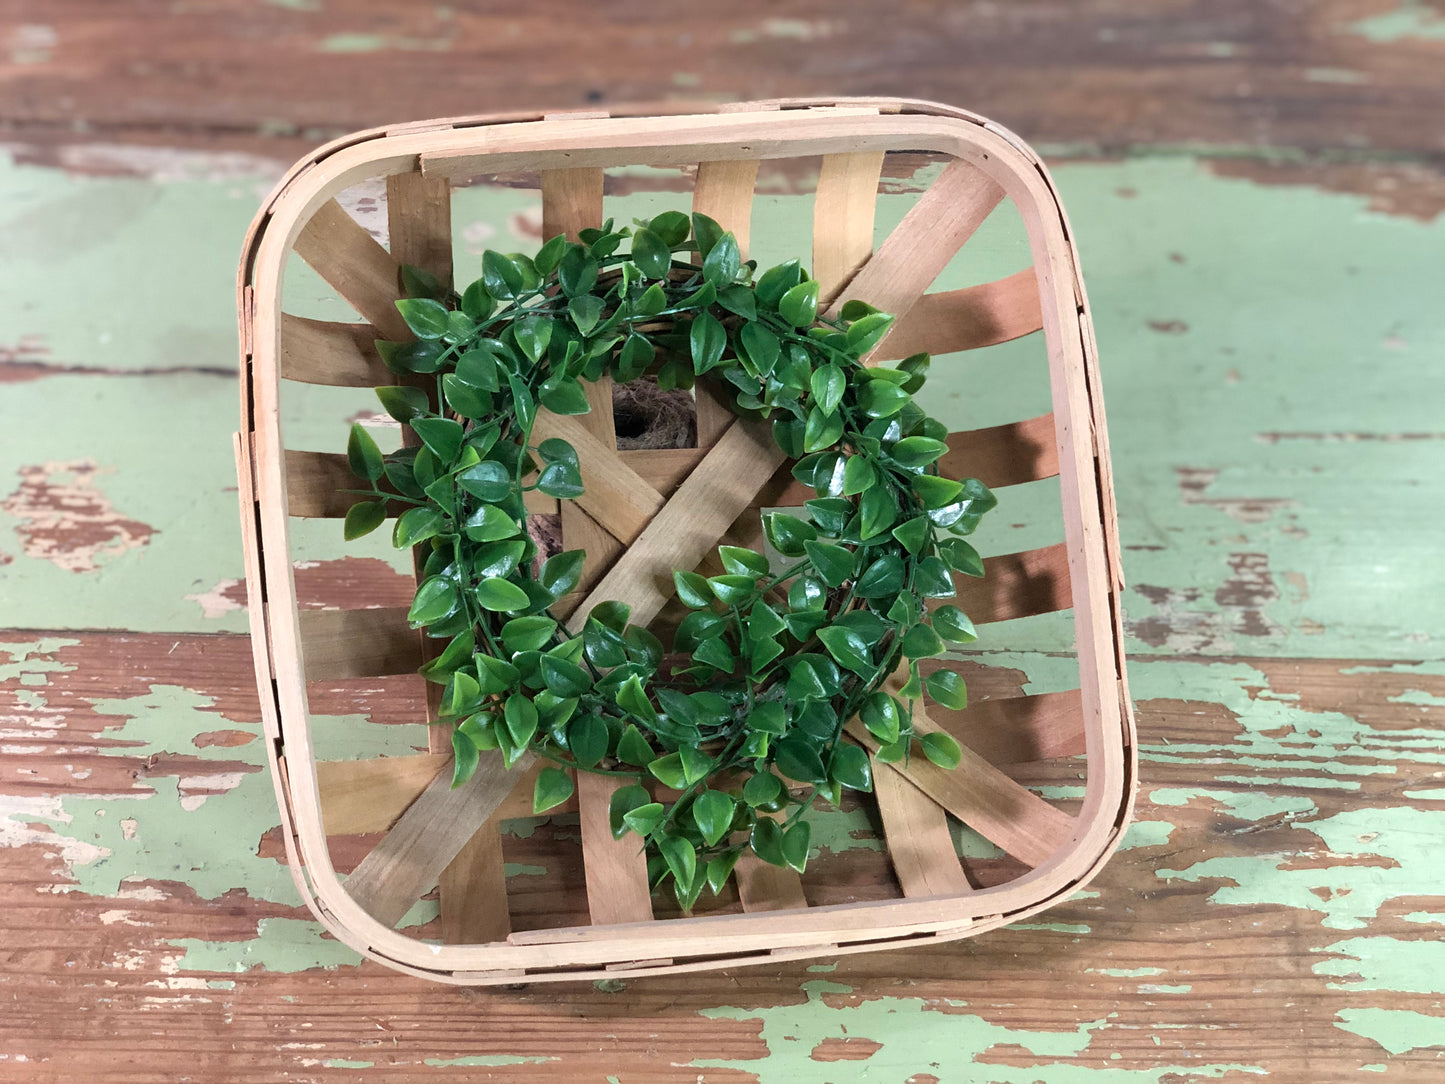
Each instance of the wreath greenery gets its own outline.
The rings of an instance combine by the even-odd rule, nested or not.
[[[375,389],[385,411],[416,434],[419,446],[383,454],[362,426],[353,426],[347,448],[351,469],[370,486],[345,517],[348,540],[371,532],[400,504],[392,541],[399,548],[420,547],[421,574],[408,621],[447,644],[421,671],[444,688],[439,723],[452,726],[455,786],[472,777],[481,751],[498,750],[509,767],[529,751],[547,761],[534,786],[538,814],[567,800],[575,786],[564,768],[632,777],[611,800],[612,831],[644,838],[653,888],[671,879],[679,902],[690,909],[704,887],[719,891],[745,848],[772,864],[804,869],[811,830],[802,815],[820,795],[837,804],[843,788],[871,790],[870,757],[842,735],[845,722],[859,716],[889,763],[920,753],[942,767],[958,765],[960,749],[945,733],[912,734],[912,702],[923,694],[952,709],[964,706],[965,683],[948,668],[921,679],[917,661],[976,638],[971,622],[956,606],[923,604],[955,595],[952,571],[981,576],[980,557],[964,538],[996,502],[983,483],[940,475],[946,429],[913,402],[930,362],[922,353],[891,367],[864,367],[860,361],[887,333],[894,317],[852,300],[834,320],[818,314],[819,286],[794,259],[757,274],[730,234],[704,215],[669,211],[632,227],[583,230],[577,243],[554,236],[533,256],[484,252],[481,277],[459,294],[420,269],[403,267],[400,311],[417,340],[376,343],[386,364],[410,383]],[[605,375],[620,383],[653,377],[664,390],[718,377],[738,415],[766,418],[797,479],[816,490],[805,519],[774,511],[763,523],[776,559],[750,549],[720,546],[723,575],[675,571],[676,596],[689,611],[676,630],[671,653],[618,602],[593,607],[579,635],[571,635],[548,610],[580,582],[585,556],[579,549],[546,557],[528,534],[525,491],[571,500],[583,493],[577,451],[559,438],[530,443],[537,410],[584,414],[589,405],[580,382]],[[881,686],[906,659],[910,674],[896,699]],[[670,801],[654,798],[649,782],[681,793]]]

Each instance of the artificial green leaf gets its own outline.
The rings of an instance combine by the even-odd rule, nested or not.
[[[860,500],[859,507],[860,522],[859,529],[859,537],[866,541],[891,529],[898,517],[898,507],[892,494],[887,488],[879,487],[865,491]]]
[[[555,657],[549,654],[543,656],[540,662],[541,673],[548,689],[559,697],[568,698],[579,697],[592,687],[592,680],[584,669],[564,659]]]
[[[795,613],[821,610],[826,603],[826,587],[820,581],[808,576],[800,576],[790,585],[788,593],[788,606]]]
[[[520,533],[521,529],[517,523],[496,505],[486,504],[479,507],[465,522],[463,526],[465,535],[474,542],[489,542],[514,537]]]
[[[490,250],[485,250],[482,259],[484,287],[490,296],[503,300],[512,300],[522,293],[525,281],[522,268],[509,256]]]
[[[828,776],[818,752],[812,741],[804,737],[789,735],[777,741],[774,746],[776,767],[785,777],[804,783],[824,782]]]
[[[671,252],[667,243],[651,229],[643,227],[634,232],[632,242],[632,260],[648,279],[661,279],[667,275],[671,265]]]
[[[804,451],[813,452],[836,445],[843,435],[844,423],[841,412],[826,413],[817,406],[808,411],[804,433]]]
[[[811,829],[809,821],[798,821],[783,833],[781,841],[781,853],[787,865],[800,874],[805,871],[809,852]]]
[[[690,349],[694,372],[700,376],[719,364],[726,347],[726,333],[721,323],[709,313],[703,312],[692,320],[689,331]]]
[[[691,815],[708,847],[717,844],[730,829],[735,809],[735,800],[728,795],[712,789],[706,789],[694,799],[691,808]]]
[[[560,768],[548,766],[540,770],[534,786],[533,813],[539,815],[567,801],[575,791],[575,785],[571,776]]]
[[[440,510],[429,506],[411,508],[399,517],[393,532],[393,545],[399,549],[408,548],[440,534],[446,524],[445,516]]]
[[[916,555],[922,551],[929,538],[929,522],[926,516],[916,516],[894,527],[891,532],[893,536],[905,549],[910,555]]]
[[[748,600],[757,591],[756,577],[752,575],[725,574],[708,578],[707,583],[713,594],[726,605],[740,605]]]
[[[625,826],[641,836],[646,837],[660,825],[666,814],[666,809],[661,803],[649,802],[636,807],[625,814],[622,818]]]
[[[937,633],[943,638],[956,643],[969,643],[977,640],[977,633],[971,620],[955,606],[945,605],[934,610],[931,616],[931,623]]]
[[[780,867],[787,864],[782,851],[782,831],[777,822],[768,817],[760,817],[751,830],[749,844],[754,853],[765,862]]]
[[[869,352],[887,333],[894,321],[894,316],[885,313],[874,312],[853,322],[846,333],[847,348],[860,356]]]
[[[552,335],[554,323],[550,317],[528,315],[517,319],[512,325],[512,333],[518,347],[522,350],[523,354],[535,364],[545,354]]]
[[[629,827],[625,819],[627,814],[644,806],[652,804],[651,797],[645,788],[635,784],[620,787],[614,791],[609,802],[609,823],[614,838],[621,838]],[[663,809],[659,803],[658,810]]]
[[[459,728],[452,731],[451,740],[454,753],[452,788],[457,788],[469,781],[474,774],[479,762],[479,749],[470,737]]]
[[[804,274],[800,263],[796,258],[768,269],[757,280],[754,292],[759,303],[770,309],[776,310],[783,296],[791,289],[803,281]]]
[[[858,389],[857,398],[859,408],[868,416],[874,418],[884,418],[893,416],[911,401],[911,397],[900,388],[884,380],[873,379],[867,381]]]
[[[395,302],[396,307],[412,332],[422,340],[439,339],[448,329],[448,309],[435,299],[422,297],[403,299]]]
[[[696,874],[696,852],[692,843],[681,836],[668,836],[658,843],[659,850],[679,886],[685,891],[687,886],[691,886]]]
[[[874,468],[865,455],[853,455],[848,458],[845,465],[842,491],[844,496],[854,496],[867,490],[875,484],[877,476]]]
[[[618,354],[617,369],[618,378],[623,382],[629,382],[642,374],[653,361],[656,353],[656,347],[647,337],[636,331],[631,331]]]
[[[732,232],[726,232],[715,241],[704,258],[703,273],[705,280],[720,289],[729,284],[736,278],[741,265],[741,259],[738,245]]]
[[[869,599],[884,598],[898,594],[904,587],[906,572],[902,559],[895,554],[887,554],[873,561],[858,578],[855,588],[856,594],[860,597]]]
[[[510,473],[503,464],[495,461],[488,460],[476,464],[461,471],[456,475],[457,486],[483,501],[490,503],[505,501],[513,492],[514,481]]]
[[[652,760],[647,767],[649,772],[665,785],[676,790],[683,790],[687,784],[684,774],[680,753],[674,752]]]
[[[691,218],[693,235],[700,258],[705,259],[724,232],[719,224],[708,216],[699,212],[693,212]]]
[[[464,671],[457,671],[451,675],[446,684],[441,705],[441,712],[443,716],[456,718],[474,713],[481,707],[481,695],[479,685],[476,679]]]
[[[944,707],[956,710],[962,710],[967,705],[967,695],[965,682],[956,672],[945,669],[941,669],[930,674],[924,683],[928,695],[936,702]]]
[[[938,553],[952,569],[973,577],[982,577],[986,573],[983,560],[974,547],[961,538],[947,538],[938,545]]]
[[[706,884],[715,895],[722,891],[742,852],[735,850],[717,856],[711,859],[706,868]]]
[[[769,772],[761,772],[749,778],[743,789],[743,800],[751,807],[758,808],[775,807],[785,792],[784,784],[778,777]]]
[[[648,697],[639,677],[635,673],[620,685],[615,695],[616,702],[623,709],[647,722],[653,721],[656,717],[656,712]]]
[[[924,474],[914,477],[913,482],[914,490],[922,501],[926,509],[939,509],[955,502],[963,490],[962,482],[933,475]]]
[[[539,578],[542,585],[555,596],[559,597],[574,589],[580,581],[586,555],[584,550],[571,550],[554,555],[543,564]]]
[[[385,500],[360,501],[351,505],[346,514],[343,527],[344,540],[349,541],[362,537],[379,527],[386,519],[387,507]]]
[[[719,556],[728,573],[758,577],[768,575],[771,568],[766,557],[762,554],[750,549],[725,545],[718,547]]]
[[[531,699],[520,693],[515,693],[507,698],[504,709],[504,720],[509,735],[517,747],[525,747],[536,732],[539,721],[538,712]]]
[[[735,656],[725,641],[720,637],[714,637],[700,643],[692,653],[695,660],[725,673],[731,673],[736,664]]]
[[[784,704],[773,702],[756,705],[746,719],[746,725],[749,730],[762,732],[781,737],[787,730],[787,714]]]
[[[919,740],[925,757],[937,766],[947,769],[956,769],[961,762],[962,750],[957,741],[950,735],[941,731],[935,731],[921,736]]]
[[[526,608],[530,598],[522,588],[508,580],[494,576],[481,581],[475,590],[475,596],[479,605],[488,610],[500,612],[513,612]]]
[[[385,464],[382,454],[371,435],[359,424],[352,424],[349,437],[347,453],[350,469],[355,476],[374,482],[381,478],[385,472]]]
[[[830,363],[814,370],[810,379],[810,388],[815,405],[826,414],[834,413],[841,401],[846,385],[846,380],[843,370],[836,364]]]
[[[572,720],[567,729],[568,747],[579,765],[585,768],[595,767],[607,753],[610,739],[607,725],[600,716],[591,713],[579,715]],[[548,656],[543,656],[543,666],[545,672]]]
[[[875,307],[860,299],[855,298],[845,302],[839,314],[842,320],[851,323],[859,320],[868,315],[878,312]]]
[[[903,653],[910,659],[932,657],[943,653],[945,648],[937,633],[925,623],[914,626],[905,633],[902,642]]]
[[[915,567],[912,584],[915,592],[927,598],[948,598],[957,594],[953,578],[948,568],[940,558],[931,555],[921,559]]]
[[[584,294],[571,298],[568,305],[568,312],[578,331],[584,336],[589,334],[596,326],[603,312],[603,300],[591,294]]]
[[[569,247],[569,242],[564,234],[557,234],[546,241],[533,259],[534,266],[539,275],[545,277],[555,270]]]
[[[463,381],[454,373],[447,373],[441,377],[446,404],[459,416],[471,419],[480,419],[491,413],[493,406],[491,394]]]
[[[781,345],[776,335],[760,322],[749,322],[743,325],[739,336],[741,344],[759,374],[765,375],[772,372],[781,354]]]
[[[466,288],[462,295],[461,302],[461,310],[474,321],[481,322],[490,316],[495,307],[495,301],[486,291],[485,284],[482,279],[477,279]]]
[[[906,467],[923,467],[933,462],[948,451],[948,445],[942,441],[920,436],[914,436],[897,441],[887,453],[899,464]]]
[[[795,327],[807,327],[815,321],[819,297],[819,282],[810,279],[800,283],[787,291],[778,302],[778,313],[787,321]]]
[[[656,757],[654,752],[635,724],[629,723],[620,738],[617,747],[617,758],[623,762],[639,767],[645,767]]]
[[[877,689],[865,699],[859,716],[867,730],[881,743],[890,744],[898,740],[901,722],[901,711],[897,701],[886,693]]]
[[[806,542],[816,539],[818,532],[816,527],[811,523],[786,513],[776,512],[764,516],[764,525],[767,538],[782,555],[790,557],[799,557],[804,555]]]
[[[817,630],[817,635],[831,656],[841,665],[850,670],[863,676],[869,676],[874,668],[867,644],[858,633],[848,628],[834,625]]]
[[[481,693],[488,696],[515,689],[520,678],[520,670],[509,662],[481,653],[474,655],[477,669]]]
[[[404,386],[384,386],[376,388],[375,392],[383,407],[390,416],[403,423],[410,423],[412,419],[426,413],[430,408],[430,402],[425,391],[419,388]]]
[[[674,571],[673,577],[677,595],[683,604],[693,609],[706,609],[711,607],[713,599],[707,579],[696,572]]]
[[[830,780],[848,788],[861,791],[872,791],[872,775],[868,757],[864,750],[857,746],[847,743],[839,743],[834,749],[829,766],[829,776]]]
[[[813,540],[804,543],[805,550],[820,578],[830,587],[839,587],[851,577],[854,571],[855,557],[853,552],[835,544]]]
[[[643,317],[651,317],[661,313],[666,306],[667,298],[661,282],[655,282],[644,291],[636,300],[633,305],[633,311],[636,316]]]
[[[457,456],[460,451],[465,432],[461,424],[449,418],[427,417],[419,417],[412,420],[411,426],[426,446],[442,463],[451,463]]]
[[[541,649],[549,642],[557,627],[556,620],[540,615],[531,615],[513,619],[505,623],[501,630],[502,641],[509,650],[516,652]]]

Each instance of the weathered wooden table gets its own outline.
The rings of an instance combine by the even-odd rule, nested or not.
[[[5,4],[0,334],[0,683],[0,1081],[538,1080],[837,1082],[1348,1079],[1364,1068],[1396,1081],[1445,1077],[1445,750],[1445,585],[1441,360],[1445,360],[1445,15],[1437,1],[1345,0],[1321,4],[955,5],[791,7],[743,2],[710,17],[586,6],[509,13],[285,0],[258,7],[219,2],[187,5]],[[248,656],[229,436],[235,425],[233,273],[244,225],[283,165],[328,136],[376,123],[493,110],[688,96],[711,98],[884,93],[952,101],[1008,123],[1050,156],[1077,231],[1098,325],[1117,478],[1144,787],[1128,842],[1090,891],[1041,920],[947,947],[699,976],[471,991],[435,987],[357,962],[300,908],[278,841]],[[517,191],[459,219],[459,254],[534,244],[536,193]],[[385,690],[352,689],[323,712],[335,756],[384,748]],[[509,842],[514,882],[547,885],[543,844],[567,835],[565,822]],[[296,575],[315,606],[346,598],[347,563],[318,561]],[[1022,685],[1047,686],[1054,644],[1045,633],[1004,658]],[[967,410],[969,388],[938,379],[938,409]],[[823,841],[837,861],[874,844],[844,831]]]

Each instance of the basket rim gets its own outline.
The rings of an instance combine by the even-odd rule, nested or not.
[[[686,112],[646,105],[614,108],[610,114],[495,114],[370,129],[333,141],[297,162],[265,201],[246,236],[238,277],[242,364],[242,430],[236,442],[254,659],[289,866],[304,900],[329,931],[362,954],[418,976],[466,984],[602,977],[637,959],[674,958],[682,962],[637,966],[631,972],[661,973],[873,950],[929,939],[953,941],[1053,906],[1089,880],[1117,847],[1130,814],[1136,779],[1134,720],[1125,682],[1119,593],[1122,581],[1096,350],[1073,235],[1052,182],[1037,155],[1012,132],[975,114],[929,101],[883,98],[802,98],[751,102]],[[617,165],[640,161],[622,151],[657,150],[699,133],[678,159],[696,161],[699,144],[724,151],[744,138],[748,157],[799,157],[820,139],[847,140],[861,149],[926,149],[971,161],[1005,189],[1024,218],[1044,303],[1083,698],[1088,721],[1085,801],[1069,844],[1024,877],[961,897],[930,897],[816,907],[800,913],[837,936],[821,941],[794,933],[764,936],[786,912],[680,918],[640,924],[547,931],[484,945],[431,945],[383,925],[350,900],[329,858],[309,737],[304,678],[277,672],[276,658],[300,659],[277,404],[280,289],[286,255],[310,215],[336,192],[365,177],[414,170],[466,174],[481,160],[515,170],[517,161],[569,147],[574,155],[613,156]]]

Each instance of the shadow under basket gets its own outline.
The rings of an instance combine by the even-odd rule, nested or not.
[[[246,241],[239,278],[244,411],[237,449],[254,659],[287,856],[303,897],[327,930],[362,954],[402,971],[457,985],[569,980],[726,967],[951,941],[998,927],[1067,899],[1104,864],[1126,826],[1135,785],[1134,732],[1122,657],[1119,550],[1095,344],[1070,229],[1048,175],[1034,153],[1009,131],[967,112],[916,100],[770,100],[722,107],[468,117],[359,133],[326,146],[291,170],[261,210]],[[290,404],[319,385],[354,404],[337,416],[331,448],[343,446],[347,419],[375,412],[372,386],[395,383],[371,343],[411,338],[395,307],[400,263],[453,279],[453,201],[475,183],[491,183],[517,207],[517,189],[541,190],[541,238],[601,224],[606,204],[671,186],[747,244],[756,213],[778,210],[791,183],[811,234],[812,269],[830,313],[855,296],[899,318],[870,364],[928,351],[936,357],[924,402],[961,353],[1031,336],[1045,355],[1050,413],[952,434],[940,470],[997,488],[1055,485],[1062,536],[1055,544],[987,558],[985,578],[959,577],[957,603],[981,626],[982,648],[999,621],[1072,611],[1073,688],[1025,695],[1018,671],[989,666],[989,652],[957,656],[975,701],[961,712],[930,705],[918,729],[944,727],[963,744],[963,764],[947,772],[916,756],[904,767],[874,762],[875,792],[851,796],[803,876],[743,857],[735,884],[683,916],[669,896],[650,894],[636,836],[614,841],[608,828],[609,779],[585,773],[562,815],[529,820],[533,767],[506,771],[486,757],[470,784],[452,790],[447,728],[431,726],[428,752],[413,742],[371,759],[323,759],[316,725],[323,712],[372,714],[383,699],[402,723],[435,717],[417,670],[431,644],[405,624],[411,582],[387,566],[388,588],[354,584],[343,609],[298,595],[299,570],[315,567],[315,544],[297,549],[307,519],[328,519],[338,564],[382,567],[382,561],[345,562],[339,519],[356,496],[344,454],[288,447]],[[634,620],[667,631],[672,568],[712,571],[718,542],[761,546],[760,509],[797,506],[814,494],[796,482],[764,427],[737,419],[705,383],[695,393],[697,447],[619,450],[609,387],[590,387],[591,414],[538,420],[580,439],[587,496],[561,505],[531,493],[533,514],[559,516],[563,549],[586,549],[588,579],[560,606],[562,619],[607,598],[630,602]],[[1012,206],[1028,268],[990,282],[931,292],[960,250],[999,206]],[[357,315],[338,321],[283,312],[283,280],[299,274],[294,253]],[[918,198],[875,245],[884,198],[905,188],[913,182]],[[363,705],[335,710],[344,689],[363,690]]]

